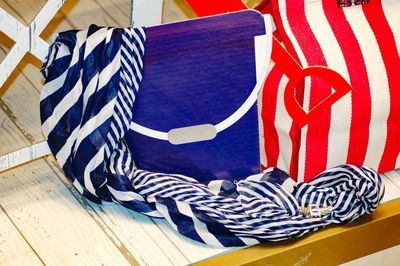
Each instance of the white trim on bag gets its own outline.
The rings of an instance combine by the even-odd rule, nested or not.
[[[249,111],[250,108],[256,103],[258,94],[263,86],[268,72],[272,50],[272,20],[270,15],[264,15],[265,30],[266,34],[265,35],[255,36],[255,48],[256,70],[256,76],[257,82],[251,93],[244,103],[231,115],[227,118],[214,126],[217,132],[217,134],[228,128],[234,124]],[[161,140],[169,141],[168,136],[168,132],[158,131],[141,125],[132,121],[130,125],[130,129],[136,132],[149,137]],[[201,125],[192,125],[196,127]],[[179,129],[170,129],[173,130],[180,130]]]

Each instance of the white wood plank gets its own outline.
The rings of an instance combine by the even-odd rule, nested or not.
[[[207,253],[207,247],[204,245],[200,245],[192,241],[181,236],[176,232],[162,219],[151,219],[138,213],[125,208],[115,203],[105,203],[100,205],[84,200],[93,209],[95,220],[99,219],[109,231],[114,233],[120,241],[124,243],[124,247],[132,254],[141,265],[186,265],[187,263],[202,259],[215,254],[215,252]],[[61,175],[62,174],[56,162],[51,157],[47,159],[54,167],[54,171]],[[75,194],[79,193],[71,187]],[[209,248],[211,251],[216,249]],[[65,185],[70,187],[70,184]]]
[[[188,259],[192,263],[226,252],[235,250],[232,248],[221,248],[211,247],[204,244],[199,243],[192,240],[184,237],[180,235],[175,231],[171,227],[166,220],[157,219],[159,220],[154,219],[155,224],[163,231],[165,235],[167,235],[171,242],[173,242],[178,248]]]
[[[126,27],[130,27],[130,16],[131,0],[115,0],[111,1],[93,0],[93,2],[97,4],[100,9],[105,15],[104,19],[107,24],[101,24],[107,26]]]
[[[141,265],[186,265],[190,262],[171,240],[156,226],[150,218],[125,208],[114,203],[106,203],[102,206],[91,204],[96,212],[112,231],[119,237]]]
[[[115,8],[119,9],[119,13],[120,11],[122,13],[124,17],[129,18],[129,22],[130,21],[131,11],[130,7],[128,10],[127,6],[131,6],[131,0],[110,0],[106,2],[108,2]],[[112,12],[113,15],[116,13]]]
[[[164,5],[162,22],[167,23],[185,20],[190,19],[197,17],[197,16],[185,1],[186,0],[164,0]]]
[[[18,75],[14,82],[12,87],[7,90],[0,100],[0,107],[10,118],[19,129],[27,140],[29,140],[30,144],[33,144],[44,139],[41,129],[39,106],[39,93],[35,89],[22,75]],[[25,147],[23,145],[17,149]]]
[[[22,235],[18,231],[1,207],[0,209],[0,265],[43,265],[40,259],[35,253],[34,251],[24,239]]]
[[[0,7],[4,8],[8,13],[12,15],[16,18],[26,26],[28,26],[30,23],[39,12],[46,2],[46,0],[31,0],[29,1],[29,5],[27,7],[27,2],[24,0],[3,0],[5,1],[0,1]]]
[[[0,152],[1,154],[5,154],[9,152],[17,150],[18,148],[26,146],[30,144],[23,136],[18,130],[13,123],[1,109],[0,110]]]
[[[113,242],[103,227],[95,221],[82,205],[52,171],[44,160],[40,160],[4,173],[0,174],[0,203],[3,208],[20,232],[46,264],[54,265],[63,264],[69,265],[98,264],[114,265],[116,264],[127,265],[137,262],[125,254],[120,248],[119,243]],[[28,141],[20,133],[12,122],[8,119],[4,113],[0,112],[0,148],[1,152],[11,149],[15,149],[15,146],[26,145]]]
[[[82,29],[86,28],[92,24],[96,24],[100,26],[106,26],[127,27],[130,22],[130,18],[127,14],[120,11],[120,8],[118,8],[111,3],[107,1],[93,0],[80,0],[69,10],[68,14],[66,14],[69,20],[73,24],[73,28]],[[127,9],[130,9],[130,0],[118,0],[119,3]],[[55,30],[58,32],[61,28]]]
[[[129,256],[124,256],[120,243],[113,243],[105,231],[85,210],[53,173],[49,169],[48,165],[41,160],[2,174],[0,182],[1,189],[0,202],[20,231],[40,256],[45,264],[54,265],[64,264],[68,265],[99,264],[112,265],[128,265],[136,260],[128,261]]]

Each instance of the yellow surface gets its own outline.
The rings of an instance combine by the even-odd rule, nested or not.
[[[359,220],[349,225],[343,226],[330,226],[325,229],[298,240],[294,240],[278,243],[264,244],[240,250],[234,252],[197,263],[198,266],[205,265],[294,265],[298,266],[303,265],[336,265],[353,260],[366,255],[377,252],[396,245],[400,244],[400,200],[382,204],[373,214],[366,216]]]

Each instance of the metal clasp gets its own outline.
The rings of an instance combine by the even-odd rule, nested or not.
[[[315,204],[311,204],[307,207],[302,207],[300,208],[300,212],[305,216],[309,217],[310,218],[320,218],[323,216],[327,215],[332,212],[332,208],[331,206],[321,207]]]

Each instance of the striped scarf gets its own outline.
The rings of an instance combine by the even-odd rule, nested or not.
[[[367,213],[371,213],[378,205],[384,194],[384,188],[380,176],[370,168],[343,165],[324,172],[308,183],[296,183],[284,172],[274,167],[264,172],[238,181],[216,180],[203,184],[190,177],[176,174],[153,173],[145,170],[136,169],[134,161],[123,137],[129,129],[132,118],[133,107],[142,79],[146,32],[144,28],[103,28],[92,25],[87,30],[61,32],[50,48],[42,73],[46,81],[42,91],[40,105],[42,126],[52,152],[68,177],[80,193],[94,202],[112,201],[149,216],[165,218],[175,230],[189,238],[206,244],[222,247],[251,245],[267,241],[278,241],[302,236],[330,224],[343,224],[348,223]]]

